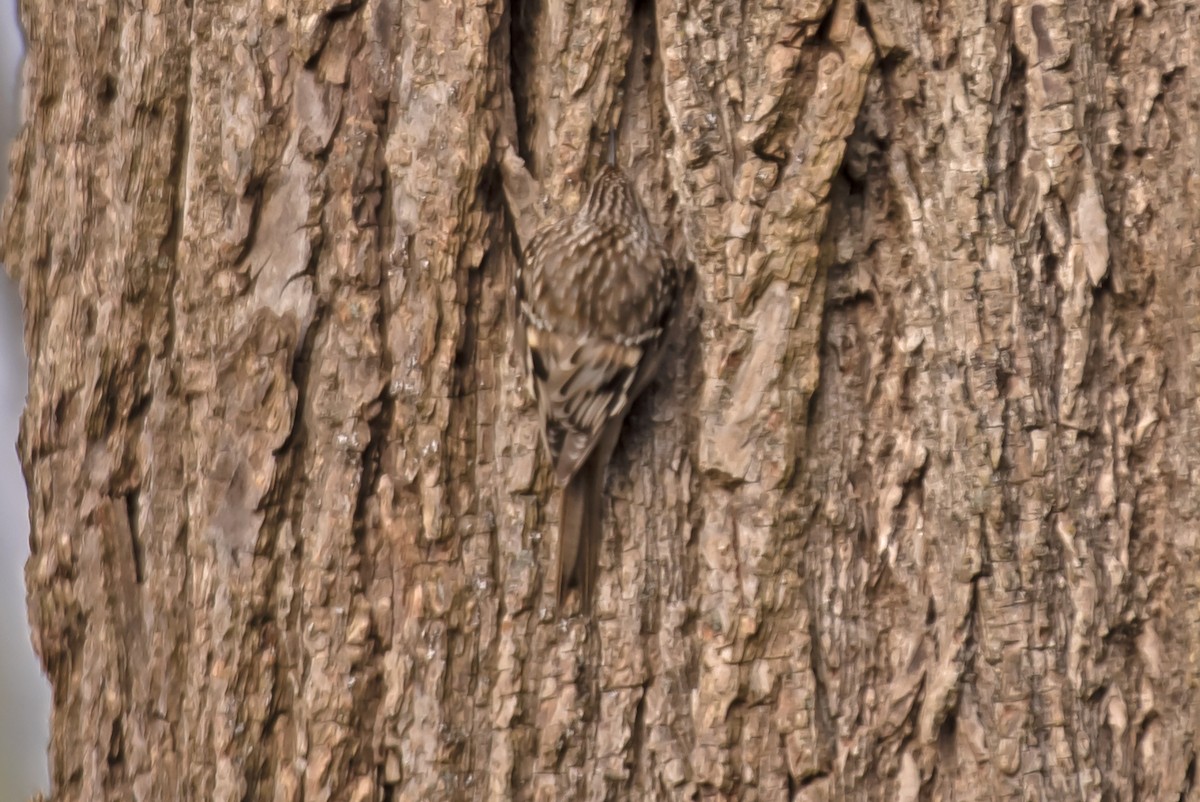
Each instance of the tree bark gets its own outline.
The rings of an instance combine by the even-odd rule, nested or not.
[[[1200,9],[1186,2],[815,0],[779,5],[732,2],[458,4],[450,0],[239,3],[24,0],[27,123],[15,148],[1,255],[21,284],[31,381],[19,447],[30,489],[33,552],[26,571],[35,645],[54,688],[50,774],[53,800],[882,799],[1197,800],[1200,419],[1194,387],[1200,358],[1194,225],[1200,208]],[[511,281],[522,238],[538,219],[574,209],[615,125],[620,155],[664,237],[692,274],[679,335],[659,381],[633,409],[610,470],[594,620],[554,615],[555,494],[512,340]]]

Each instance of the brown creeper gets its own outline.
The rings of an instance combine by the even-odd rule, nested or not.
[[[655,375],[679,284],[676,268],[656,235],[635,192],[621,171],[611,163],[600,169],[578,213],[545,226],[529,241],[524,269],[517,272],[518,337],[523,337],[526,369],[538,407],[544,440],[562,491],[557,579],[560,608],[570,584],[579,584],[584,611],[590,610],[602,540],[602,497],[606,468],[630,405]]]

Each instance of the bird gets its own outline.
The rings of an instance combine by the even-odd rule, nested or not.
[[[607,467],[630,406],[657,374],[681,282],[676,265],[658,237],[630,181],[616,163],[615,146],[610,144],[609,159],[593,178],[578,212],[549,221],[532,236],[516,274],[517,332],[526,373],[540,420],[542,438],[561,492],[559,548],[557,558],[557,603],[561,612],[570,587],[579,586],[583,611],[590,611],[599,568],[604,485]]]

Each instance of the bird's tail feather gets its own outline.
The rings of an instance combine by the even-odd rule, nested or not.
[[[603,477],[595,460],[589,459],[563,488],[562,495],[558,582],[558,604],[561,611],[568,589],[575,584],[580,588],[583,613],[590,612],[599,566],[599,555],[603,537],[601,524]]]
[[[602,523],[603,499],[607,468],[621,431],[624,414],[609,420],[592,452],[563,488],[560,512],[560,539],[557,602],[561,613],[569,586],[578,585],[581,593],[581,611],[589,616],[599,572],[599,561],[604,532]]]

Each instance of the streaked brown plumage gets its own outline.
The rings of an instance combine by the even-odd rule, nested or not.
[[[557,579],[560,607],[570,584],[579,584],[585,611],[590,609],[603,533],[601,522],[605,470],[631,403],[653,377],[661,358],[665,331],[679,284],[674,264],[660,242],[632,188],[619,169],[610,164],[600,169],[579,212],[543,227],[529,243],[517,281],[519,321],[527,372],[538,407],[544,440],[554,466],[556,480],[563,487]]]

